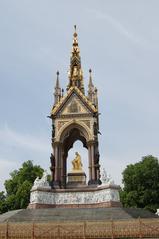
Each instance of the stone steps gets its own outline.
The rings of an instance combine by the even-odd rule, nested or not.
[[[143,209],[131,208],[49,208],[45,209],[28,209],[18,210],[10,212],[9,211],[7,215],[4,214],[0,215],[0,222],[8,220],[10,222],[39,222],[60,221],[88,221],[113,220],[127,220],[135,218],[158,218],[158,216],[148,211]]]

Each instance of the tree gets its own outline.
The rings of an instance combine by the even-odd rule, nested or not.
[[[123,179],[122,181],[124,185],[123,189],[120,194],[122,203],[123,203],[123,206],[128,207],[134,207],[145,208],[155,212],[158,207],[159,209],[159,163],[158,158],[151,156],[153,155],[149,155],[144,157],[143,157],[141,161],[137,163],[128,165],[121,175],[123,175]]]
[[[7,210],[5,200],[6,199],[4,191],[0,192],[0,214],[6,211]]]
[[[32,161],[27,161],[23,163],[21,168],[10,173],[11,178],[5,181],[4,186],[5,184],[6,194],[5,196],[4,192],[0,192],[0,213],[11,210],[23,208],[26,208],[29,203],[30,193],[31,188],[36,177],[41,177],[43,173],[44,170],[39,166],[35,165],[33,165]]]

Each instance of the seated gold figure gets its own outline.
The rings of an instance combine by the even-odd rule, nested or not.
[[[82,166],[83,166],[81,161],[81,157],[79,153],[78,152],[74,153],[76,154],[76,156],[74,160],[72,161],[73,169],[71,170],[75,171],[76,170],[80,170],[81,171],[82,170]]]

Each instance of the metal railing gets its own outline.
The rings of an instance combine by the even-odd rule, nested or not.
[[[138,218],[140,219],[124,220],[98,221],[72,222],[73,221],[65,222],[55,222],[39,223],[41,222],[35,223],[16,223],[10,222],[0,223],[0,239],[58,239],[66,239],[68,238],[73,239],[84,238],[82,239],[96,238],[100,239],[109,238],[152,238],[159,238],[159,219],[142,219]]]

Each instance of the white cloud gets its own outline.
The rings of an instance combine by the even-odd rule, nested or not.
[[[14,170],[20,167],[23,162],[27,159],[34,161],[34,163],[38,164],[40,163],[43,168],[47,168],[49,163],[49,160],[44,160],[46,156],[47,159],[50,152],[50,147],[51,147],[48,141],[40,136],[41,137],[31,135],[29,134],[24,134],[20,132],[18,132],[12,129],[6,124],[4,126],[0,128],[0,173],[1,177],[0,184],[0,191],[5,189],[4,188],[3,184],[5,180],[9,178],[9,174]]]
[[[9,160],[2,158],[0,158],[0,173],[1,177],[0,180],[1,178],[0,183],[0,191],[5,190],[3,184],[6,179],[9,179],[9,173],[15,169],[17,168],[17,162],[11,161],[13,160]]]
[[[4,144],[8,144],[11,146],[13,146],[19,148],[24,148],[28,150],[31,150],[40,152],[44,152],[44,153],[48,152],[48,141],[43,140],[45,139],[40,138],[27,134],[23,134],[16,131],[10,128],[10,127],[6,125],[2,128],[0,128],[0,142]]]
[[[129,40],[134,43],[139,45],[143,47],[143,46],[147,46],[147,44],[146,40],[141,37],[138,36],[133,33],[129,30],[120,22],[116,19],[110,15],[106,13],[101,13],[103,12],[95,10],[91,9],[93,10],[88,10],[88,12],[92,14],[97,17],[96,18],[100,19],[104,20],[103,19],[107,21],[110,25],[122,35]]]

